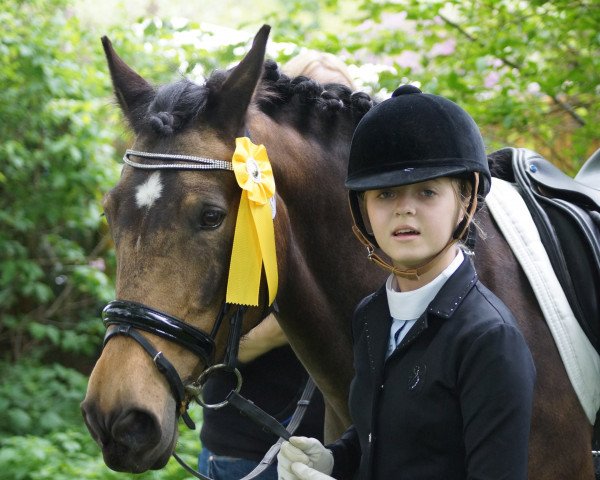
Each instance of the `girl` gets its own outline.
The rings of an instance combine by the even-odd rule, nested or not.
[[[529,434],[535,371],[531,355],[509,309],[479,281],[470,259],[458,245],[466,239],[479,196],[483,199],[489,190],[490,176],[483,141],[475,123],[465,111],[445,98],[424,93],[407,84],[369,112],[358,125],[352,141],[346,186],[350,189],[350,200],[357,235],[368,248],[370,259],[392,273],[383,287],[359,303],[352,320],[355,376],[350,389],[349,405],[353,424],[338,441],[326,447],[313,438],[293,437],[281,447],[278,471],[279,479],[408,479],[413,480],[526,479]],[[390,265],[373,251],[377,246],[391,259]]]

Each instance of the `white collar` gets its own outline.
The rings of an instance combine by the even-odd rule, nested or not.
[[[404,292],[394,290],[392,286],[393,284],[394,276],[390,275],[386,282],[386,290],[389,308],[392,318],[400,320],[412,320],[418,318],[425,310],[429,304],[434,298],[451,275],[455,272],[462,263],[465,257],[459,248],[458,253],[451,263],[435,278],[427,284],[415,290]]]

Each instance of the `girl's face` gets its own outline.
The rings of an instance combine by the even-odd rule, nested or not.
[[[414,268],[425,263],[441,251],[449,241],[453,232],[462,218],[462,207],[458,193],[459,183],[444,177],[414,184],[367,191],[364,195],[367,215],[375,238],[382,251],[390,257],[394,266],[400,269]],[[449,264],[457,252],[451,248],[448,252],[448,261],[440,262],[439,271],[433,272],[436,276]]]

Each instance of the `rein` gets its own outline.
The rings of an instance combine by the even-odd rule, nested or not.
[[[104,338],[103,349],[112,338],[122,335],[131,338],[146,351],[159,371],[165,378],[175,399],[177,413],[189,429],[195,429],[195,424],[188,413],[189,404],[193,399],[204,408],[218,409],[230,404],[263,428],[279,437],[279,441],[272,446],[258,466],[241,480],[250,480],[264,471],[274,460],[284,440],[288,440],[300,423],[309,404],[315,386],[310,376],[287,429],[273,417],[239,394],[242,384],[242,376],[236,366],[243,321],[247,308],[242,304],[230,315],[230,303],[224,302],[218,314],[210,335],[168,314],[135,302],[116,300],[106,305],[102,313],[103,322],[107,330]],[[233,170],[231,162],[195,156],[151,153],[127,150],[123,158],[124,163],[139,169],[222,170]],[[172,363],[137,330],[142,330],[175,343],[198,356],[207,367],[195,381],[184,383]],[[211,374],[220,370],[231,372],[236,376],[236,385],[222,402],[210,404],[205,403],[201,389]],[[230,327],[225,355],[222,363],[214,364],[215,338],[224,320],[229,314]],[[201,480],[213,480],[193,469],[173,451],[172,455],[186,471]],[[130,155],[161,161],[165,160],[170,163],[142,164],[129,159]],[[263,318],[268,314],[273,305],[264,312]]]

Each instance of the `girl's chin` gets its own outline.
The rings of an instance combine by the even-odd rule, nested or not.
[[[396,268],[400,270],[409,270],[418,268],[429,262],[435,255],[435,254],[431,255],[419,255],[417,259],[417,257],[405,257],[394,259],[392,257],[392,265]]]
[[[392,263],[394,267],[398,269],[399,270],[409,270],[417,268],[422,265],[426,261],[418,262],[404,262],[402,263],[394,261]]]

